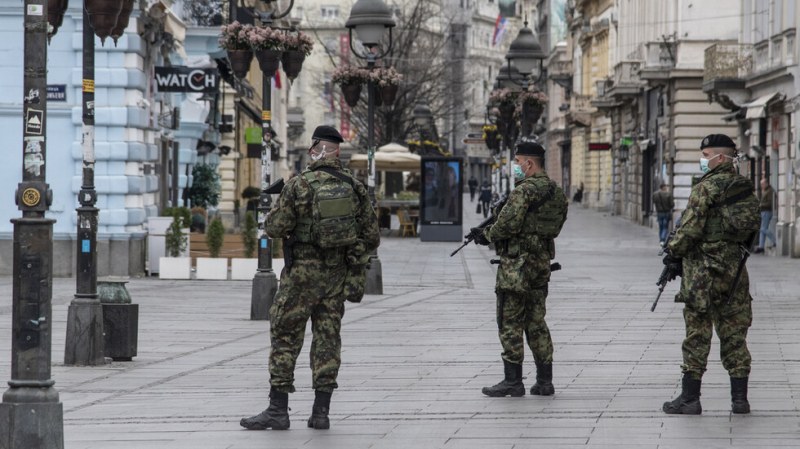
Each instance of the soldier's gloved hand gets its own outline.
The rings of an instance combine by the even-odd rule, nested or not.
[[[665,256],[663,260],[664,265],[667,267],[668,274],[668,280],[670,281],[674,280],[677,276],[682,276],[682,259],[673,256],[668,253]]]
[[[475,236],[474,239],[475,243],[481,245],[487,246],[491,243],[486,237],[484,233],[484,229],[478,228],[471,228],[471,233]]]

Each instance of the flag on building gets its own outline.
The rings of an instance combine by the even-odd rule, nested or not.
[[[508,19],[502,16],[503,15],[498,15],[495,25],[493,34],[492,39],[491,46],[495,46],[502,41],[505,33],[508,26]]]

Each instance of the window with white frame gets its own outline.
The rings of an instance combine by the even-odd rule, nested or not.
[[[339,18],[339,5],[324,5],[320,7],[320,17],[324,20],[335,20]]]

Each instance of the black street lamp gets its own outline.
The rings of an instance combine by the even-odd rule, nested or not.
[[[269,189],[273,167],[271,144],[275,134],[271,127],[272,115],[271,109],[272,95],[272,89],[271,84],[274,73],[262,73],[262,141],[261,164],[261,191],[258,204],[258,223],[262,233],[260,237],[257,250],[258,262],[258,268],[253,280],[251,292],[251,320],[269,320],[269,310],[277,290],[277,277],[272,267],[272,243],[265,230],[265,221],[271,206],[271,194]],[[258,13],[262,26],[269,27],[277,20],[284,18],[291,12],[295,1],[292,0],[285,11],[271,10]],[[275,0],[262,0],[265,4],[270,5]]]
[[[536,36],[528,26],[528,22],[525,22],[517,37],[511,44],[508,52],[505,57],[510,68],[513,64],[523,78],[521,86],[525,91],[528,88],[529,78],[532,78],[534,84],[540,80],[542,73],[542,65],[546,55],[541,46]]]
[[[51,376],[53,229],[54,220],[44,217],[52,200],[52,194],[46,181],[47,50],[48,34],[48,2],[25,0],[24,10],[23,113],[22,176],[15,194],[16,203],[23,217],[13,219],[13,269],[12,288],[11,379],[0,403],[0,447],[11,449],[39,448],[48,449],[63,449],[63,407]]]
[[[420,133],[421,142],[431,137],[429,136],[432,120],[433,122],[433,116],[430,108],[424,103],[421,102],[416,104],[413,110],[412,115],[414,123]]]
[[[345,26],[349,29],[350,45],[352,51],[358,58],[367,60],[367,69],[371,70],[375,67],[376,61],[388,55],[392,47],[392,28],[396,25],[390,10],[382,0],[358,0],[354,5]],[[374,208],[377,204],[375,198],[375,148],[374,143],[375,85],[371,78],[368,82],[368,180],[367,184],[369,195]],[[382,271],[380,261],[376,251],[371,257],[367,277],[365,293],[370,294],[383,294]],[[353,44],[353,33],[354,29],[358,38],[366,49],[366,53],[362,54],[356,50]],[[389,43],[381,53],[381,42],[388,28],[389,34]]]
[[[82,61],[83,69],[82,92],[82,145],[83,163],[81,188],[78,195],[77,256],[76,293],[68,308],[68,314],[64,361],[65,365],[101,365],[105,363],[105,357],[102,305],[97,294],[97,234],[99,210],[96,206],[97,194],[94,183],[95,155],[95,35],[105,41],[120,20],[127,21],[128,17],[122,14],[124,2],[112,0],[83,0]],[[130,15],[131,7],[125,14]]]

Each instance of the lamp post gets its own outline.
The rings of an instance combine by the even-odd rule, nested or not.
[[[11,449],[41,448],[46,449],[63,449],[63,407],[51,376],[53,232],[55,220],[44,218],[53,197],[46,180],[46,147],[48,2],[25,0],[24,10],[23,152],[22,180],[19,184],[14,198],[23,217],[13,219],[12,337],[11,342],[11,379],[0,403],[0,447]]]
[[[251,295],[251,320],[269,320],[269,310],[277,290],[277,277],[272,267],[272,249],[271,240],[267,235],[265,226],[266,218],[271,206],[271,194],[267,193],[268,188],[271,183],[271,176],[273,168],[271,141],[274,135],[271,125],[272,117],[271,105],[272,101],[271,84],[274,73],[262,73],[262,141],[261,164],[261,191],[258,204],[258,223],[261,230],[257,252],[258,262],[258,268],[253,280]],[[273,22],[286,16],[291,12],[295,0],[291,0],[287,9],[283,12],[273,11],[259,12],[259,20],[263,26],[271,26]],[[261,0],[268,5],[275,0]]]
[[[511,88],[514,85],[521,87],[523,93],[528,91],[532,77],[534,85],[540,80],[542,73],[542,64],[546,56],[536,36],[525,21],[523,26],[518,35],[511,44],[505,57],[508,62],[508,72],[498,74],[498,84]],[[537,122],[541,114],[528,120],[526,104],[520,105],[522,113],[520,124],[521,135],[526,137],[532,134],[533,127],[532,123]],[[511,173],[511,146],[507,144],[508,154],[509,186]]]
[[[412,115],[415,126],[419,129],[421,142],[428,139],[435,139],[436,136],[430,136],[431,124],[433,118],[431,110],[425,103],[420,102],[416,104],[413,110]],[[421,149],[424,145],[420,145]]]
[[[351,51],[359,58],[366,60],[368,69],[371,70],[375,67],[376,61],[388,55],[392,47],[392,28],[396,25],[394,21],[390,10],[382,0],[358,0],[353,6],[349,17],[345,25],[349,30]],[[375,164],[374,127],[375,105],[375,85],[371,78],[368,82],[368,181],[367,186],[372,206],[376,207],[375,192]],[[366,294],[383,294],[382,271],[380,260],[376,250],[370,259],[365,290]],[[364,55],[354,48],[352,36],[354,29],[358,38],[367,51]],[[387,29],[389,33],[389,43],[381,53],[381,42]]]
[[[95,34],[104,41],[112,32],[119,21],[127,21],[131,9],[126,10],[125,17],[121,17],[124,2],[111,0],[99,1],[84,1],[83,9],[82,52],[83,78],[82,83],[82,152],[83,158],[81,188],[78,195],[77,253],[76,293],[68,308],[67,327],[64,360],[65,365],[101,365],[105,363],[104,352],[103,313],[102,306],[97,293],[97,252],[96,243],[99,210],[96,206],[97,194],[94,183],[95,153],[94,141],[95,131]]]

